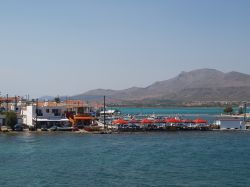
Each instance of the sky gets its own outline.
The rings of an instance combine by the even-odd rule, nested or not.
[[[250,74],[250,0],[98,0],[9,0],[0,2],[0,95],[4,94],[37,97],[47,95],[74,95],[98,88],[119,90],[135,86],[140,87],[145,87],[157,81],[166,80],[176,76],[181,72],[204,68],[213,68],[224,72],[237,71]]]

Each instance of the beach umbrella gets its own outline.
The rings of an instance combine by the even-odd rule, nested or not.
[[[153,122],[158,123],[164,123],[164,120],[160,119],[157,119]]]
[[[123,119],[116,119],[118,120],[114,120],[113,119],[112,124],[120,125],[124,124],[128,124],[128,121]]]
[[[154,123],[154,120],[148,119],[149,118],[145,118],[141,120],[141,123],[144,124],[150,124]]]
[[[181,120],[182,123],[194,123],[193,120],[185,119]]]
[[[199,118],[198,118],[194,120],[193,119],[193,123],[200,124],[207,123],[207,121],[203,119]]]
[[[139,123],[140,121],[136,119],[132,119],[128,122],[132,124]]]
[[[168,118],[163,121],[166,123],[180,123],[183,121],[178,119],[172,118]]]

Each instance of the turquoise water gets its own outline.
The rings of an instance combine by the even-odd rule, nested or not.
[[[246,131],[228,131],[224,132],[218,131],[206,132],[180,132],[125,134],[93,135],[65,133],[33,133],[25,132],[12,135],[8,134],[0,134],[0,153],[1,157],[0,162],[0,186],[109,186],[146,186],[199,187],[206,186],[208,187],[249,186],[250,182],[249,171],[250,173],[250,132]]]
[[[124,114],[157,114],[170,115],[177,114],[194,115],[217,115],[223,113],[224,108],[214,107],[184,107],[182,108],[117,108]],[[236,111],[238,110],[236,109],[235,109]]]
[[[183,118],[187,119],[191,119],[202,118],[208,120],[209,123],[213,123],[215,119],[219,117],[223,112],[224,108],[218,107],[181,107],[177,108],[116,108],[121,111],[121,113],[125,115],[128,114],[132,115],[141,114],[154,114],[158,115],[175,116],[180,116]],[[237,114],[238,108],[234,108],[234,112],[236,112]],[[247,112],[250,112],[250,108],[249,109],[248,107]]]

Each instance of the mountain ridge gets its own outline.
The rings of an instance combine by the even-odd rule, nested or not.
[[[219,71],[215,69],[200,69],[194,70],[187,72],[183,71],[177,76],[170,79],[161,81],[157,81],[150,85],[144,88],[137,87],[133,87],[122,90],[103,90],[105,89],[97,90],[92,90],[80,95],[86,97],[91,98],[91,95],[96,97],[105,95],[109,97],[114,99],[127,100],[136,100],[151,99],[155,98],[159,99],[184,100],[197,100],[199,97],[199,100],[209,100],[207,99],[226,100],[230,98],[236,100],[245,99],[250,97],[250,91],[248,94],[248,86],[250,89],[250,75],[234,71],[226,73]],[[235,96],[235,91],[239,92],[239,97]],[[209,96],[205,97],[200,96],[205,94],[205,93]],[[244,95],[241,94],[241,90]],[[225,89],[227,91],[225,94]]]
[[[234,71],[229,72],[225,73],[221,71],[214,69],[205,68],[203,69],[198,69],[187,72],[183,71],[176,76],[167,80],[157,81],[152,84],[145,87],[131,87],[126,89],[120,90],[104,89],[98,88],[100,89],[91,90],[84,93],[73,96],[70,98],[77,99],[94,100],[98,100],[102,99],[105,94],[109,100],[130,101],[142,101],[149,99],[155,99],[192,101],[196,101],[219,100],[217,101],[236,100],[234,101],[247,100],[250,96],[250,75]]]

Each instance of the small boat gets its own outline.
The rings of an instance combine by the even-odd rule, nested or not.
[[[91,126],[85,126],[83,129],[87,131],[100,131],[102,127],[100,126],[94,125],[96,126],[93,125],[89,125]]]
[[[59,131],[73,131],[73,127],[64,126],[62,127],[57,127],[56,130]]]
[[[52,131],[56,131],[57,129],[57,125],[56,127],[55,125],[51,127],[47,130]]]
[[[42,126],[41,129],[41,131],[48,131],[48,128],[46,126]]]

